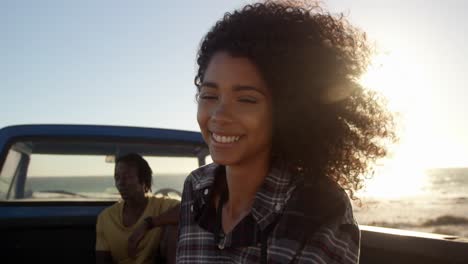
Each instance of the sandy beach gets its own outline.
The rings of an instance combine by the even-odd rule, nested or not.
[[[427,197],[419,197],[395,199],[383,199],[361,198],[360,202],[354,202],[354,210],[355,216],[360,224],[386,227],[433,233],[459,236],[468,238],[468,198],[462,197],[456,198]]]

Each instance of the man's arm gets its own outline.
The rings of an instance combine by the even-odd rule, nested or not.
[[[153,227],[157,227],[167,225],[177,225],[179,221],[180,209],[180,204],[174,206],[158,216],[152,218],[153,222]]]
[[[180,204],[177,205],[169,209],[163,213],[155,217],[152,217],[152,222],[151,226],[145,222],[138,227],[137,228],[128,239],[128,255],[134,258],[136,255],[136,250],[139,243],[150,229],[156,227],[177,225],[179,221],[180,209]]]

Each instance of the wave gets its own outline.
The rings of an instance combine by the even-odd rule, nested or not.
[[[402,229],[406,228],[429,227],[441,226],[454,225],[456,226],[461,225],[468,225],[468,218],[464,217],[457,216],[451,215],[444,215],[438,217],[434,219],[427,220],[423,222],[419,223],[405,222],[397,222],[377,221],[373,221],[366,223],[360,223],[363,224],[384,227]]]
[[[436,219],[428,220],[423,223],[422,222],[422,226],[431,226],[450,225],[468,225],[468,218],[450,215],[446,215],[438,217]]]

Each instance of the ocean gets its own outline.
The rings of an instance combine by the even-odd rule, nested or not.
[[[358,195],[359,199],[353,202],[355,217],[360,224],[378,226],[459,236],[468,238],[468,168],[451,168],[447,169],[434,169],[426,170],[422,179],[423,183],[416,194],[411,195],[386,197],[377,195]],[[27,182],[27,189],[32,190],[36,193],[43,191],[63,191],[95,197],[107,198],[111,197],[118,198],[118,193],[114,185],[113,176],[67,177],[30,177]],[[173,174],[153,176],[153,192],[162,187],[182,191],[183,184],[187,175]]]
[[[356,219],[361,224],[433,233],[458,236],[468,238],[468,168],[438,168],[424,171],[419,189],[413,194],[407,194],[401,197],[396,196],[388,197],[376,195],[360,196],[360,200],[354,201],[354,211]],[[398,182],[404,189],[405,181]]]
[[[27,180],[26,189],[30,189],[35,191],[58,190],[64,190],[69,192],[82,194],[84,193],[96,195],[99,194],[118,194],[117,189],[115,188],[113,175],[109,175],[107,176],[86,176],[72,177],[74,176],[66,177],[31,177]],[[181,192],[182,190],[184,181],[187,175],[173,174],[167,174],[169,175],[153,176],[153,191],[156,191],[162,187],[165,188],[171,188]]]

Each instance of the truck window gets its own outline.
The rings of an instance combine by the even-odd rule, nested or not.
[[[25,187],[26,199],[63,199],[86,198],[112,198],[117,199],[119,196],[114,186],[113,176],[114,164],[105,162],[105,155],[70,155],[32,154],[31,157],[29,169],[27,174]]]
[[[153,182],[152,191],[156,193],[162,189],[164,194],[173,193],[178,198],[178,193],[182,192],[184,181],[191,171],[199,167],[199,157],[191,152],[192,146],[185,147],[176,143],[151,144],[147,143],[95,142],[88,142],[69,140],[51,141],[33,139],[14,143],[8,153],[0,173],[0,201],[64,201],[87,200],[116,200],[121,197],[114,184],[114,177],[115,157],[124,153],[134,152],[141,153],[148,162],[153,171]]]
[[[7,198],[9,193],[12,188],[14,177],[18,169],[20,160],[22,155],[16,150],[10,149],[7,156],[0,173],[0,200],[3,200]]]
[[[114,179],[113,175],[115,163],[111,162],[106,162],[106,156],[92,155],[50,155],[32,154],[25,187],[26,191],[29,195],[28,199],[60,199],[64,200],[77,198],[108,199],[118,199],[120,196],[114,184]],[[152,190],[156,193],[159,189],[168,188],[181,192],[183,187],[184,180],[191,171],[197,167],[198,162],[196,158],[178,157],[165,157],[143,156],[148,162],[153,171],[153,183]]]

